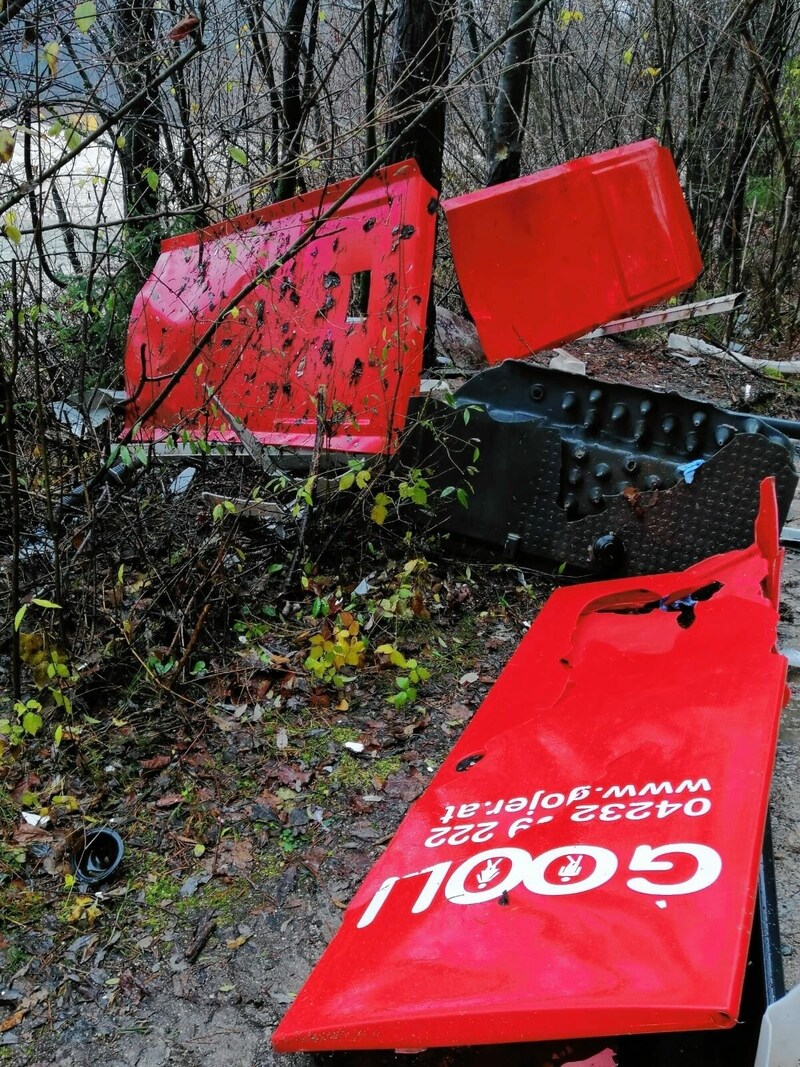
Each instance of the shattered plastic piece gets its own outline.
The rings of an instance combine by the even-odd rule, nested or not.
[[[523,357],[571,339],[615,317],[629,314],[685,289],[694,282],[703,264],[671,154],[652,139],[568,162],[563,165],[444,202],[454,261],[461,286],[489,363]]]
[[[35,827],[47,828],[50,822],[50,817],[46,815],[41,815],[30,812],[22,811],[22,819],[28,824]]]
[[[573,356],[567,351],[558,349],[549,362],[550,368],[577,374],[586,375],[586,363]]]
[[[761,848],[781,709],[786,697],[786,662],[775,650],[781,559],[774,488],[765,481],[752,546],[715,557],[682,572],[563,588],[552,596],[455,747],[351,902],[339,931],[272,1037],[277,1051],[431,1047],[729,1028],[736,1023],[754,911]],[[650,605],[677,605],[695,600],[692,624],[680,626],[680,611],[651,610]]]
[[[73,857],[73,866],[79,881],[88,887],[96,886],[108,880],[117,870],[124,855],[124,844],[118,832],[108,828],[102,828],[87,833],[82,844]]]
[[[186,492],[194,479],[197,472],[196,468],[189,466],[180,471],[170,484],[168,490],[168,494],[172,496],[181,495]]]
[[[234,444],[240,436],[222,411],[239,421],[261,445],[313,450],[319,418],[324,420],[325,447],[333,451],[375,453],[393,449],[405,420],[409,399],[419,384],[436,221],[436,194],[412,161],[385,168],[363,184],[299,252],[234,306],[244,289],[286,252],[353,184],[348,180],[162,243],[161,255],[133,307],[125,358],[126,389],[132,400],[126,411],[126,428],[132,429],[167,387],[171,392],[137,433],[138,439],[161,440],[174,431]],[[220,320],[213,338],[175,383],[175,376],[207,329]],[[317,410],[320,384],[326,387],[325,410]]]
[[[754,1067],[797,1067],[800,1056],[800,986],[797,986],[784,997],[769,1007],[763,1017],[760,1037]]]
[[[73,394],[65,400],[53,403],[52,407],[57,419],[66,426],[75,437],[83,438],[89,427],[96,430],[111,419],[115,409],[124,404],[127,398],[126,392],[99,388],[80,393]],[[84,409],[88,415],[89,425],[88,427],[83,413]]]
[[[686,484],[691,485],[694,479],[695,474],[702,466],[705,461],[701,458],[684,464],[678,465],[678,471],[683,477]]]

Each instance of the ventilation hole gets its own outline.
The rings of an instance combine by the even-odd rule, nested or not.
[[[463,772],[482,760],[484,757],[484,753],[478,753],[462,758],[457,764],[455,769],[459,772]]]

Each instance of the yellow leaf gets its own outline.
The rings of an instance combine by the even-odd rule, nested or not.
[[[13,244],[17,245],[20,243],[22,235],[20,229],[16,226],[14,212],[8,212],[3,219],[3,230],[5,235]]]
[[[654,78],[661,72],[661,67],[657,68],[650,66],[643,69],[641,73],[643,78],[647,76]]]
[[[584,16],[580,11],[565,9],[560,12],[558,19],[559,26],[563,30],[567,29],[574,21],[576,23],[584,20]]]
[[[60,46],[58,42],[51,41],[44,44],[44,52],[47,64],[51,77],[55,78],[58,71],[58,59]]]
[[[6,129],[0,129],[0,161],[7,164],[12,159],[16,142],[12,134]]]
[[[626,65],[630,66],[632,62],[633,56],[633,49],[626,49],[623,53],[623,60]]]
[[[376,502],[371,511],[370,516],[373,521],[379,525],[383,525],[384,522],[388,514],[388,508],[383,504]]]
[[[78,30],[82,33],[88,33],[96,18],[96,6],[93,0],[84,0],[84,2],[78,3],[75,8],[74,13],[75,22]]]

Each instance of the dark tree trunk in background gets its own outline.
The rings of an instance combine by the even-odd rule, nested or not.
[[[400,135],[401,139],[393,155],[394,162],[411,157],[416,159],[424,176],[437,190],[441,189],[446,107],[444,100],[411,129],[407,130],[408,124],[429,101],[433,95],[448,80],[456,0],[401,0],[397,13],[395,46],[392,62],[391,116],[386,128],[386,138],[390,142]]]
[[[503,66],[497,93],[492,124],[492,139],[488,149],[488,164],[487,187],[519,177],[525,130],[525,107],[530,75],[530,66],[535,36],[533,23],[536,0],[513,0],[509,17],[510,26],[530,12],[530,19],[523,24],[523,28],[507,41]]]
[[[277,184],[278,200],[288,198],[299,192],[296,162],[303,105],[301,81],[301,62],[303,46],[303,29],[309,0],[290,0],[282,35],[283,45],[283,93],[282,108],[283,116],[282,131],[281,176]]]
[[[426,114],[425,118],[408,130],[409,123],[448,80],[455,10],[455,0],[401,0],[398,11],[395,44],[392,62],[391,116],[386,128],[386,138],[390,142],[399,136],[400,140],[392,154],[392,162],[414,157],[424,177],[439,192],[442,182],[446,105],[444,100]],[[427,311],[424,350],[424,364],[431,367],[435,360],[435,297],[432,285]]]
[[[139,105],[127,115],[120,127],[120,160],[124,176],[127,213],[129,217],[156,215],[159,208],[157,181],[161,167],[160,136],[163,117],[158,88],[147,90]],[[160,42],[156,41],[155,0],[125,0],[116,5],[115,17],[119,51],[117,81],[123,101],[154,85],[157,71],[157,59]],[[135,253],[139,268],[147,275],[157,255],[157,237],[155,224],[146,220],[139,222],[134,219],[127,225],[127,239],[136,243]]]

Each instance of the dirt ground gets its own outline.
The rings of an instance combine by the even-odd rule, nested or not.
[[[405,731],[393,723],[382,700],[351,707],[336,720],[361,737],[394,738],[380,743],[393,760],[384,781],[331,794],[328,808],[317,812],[306,798],[307,780],[284,778],[282,783],[297,795],[297,826],[290,817],[278,828],[285,845],[295,831],[307,845],[286,848],[279,864],[267,862],[276,841],[269,812],[260,801],[269,778],[250,783],[250,792],[228,798],[223,813],[247,843],[244,859],[224,836],[215,845],[214,880],[202,860],[167,883],[159,898],[146,872],[115,881],[104,894],[102,922],[64,937],[63,930],[52,917],[27,928],[18,923],[0,930],[0,1024],[24,1003],[24,1019],[0,1033],[0,1062],[29,1067],[201,1067],[311,1067],[309,1056],[275,1056],[270,1047],[270,1033],[340,923],[344,908],[412,801],[417,797],[515,648],[543,596],[520,585],[519,575],[510,569],[491,575],[491,588],[480,588],[490,569],[477,567],[453,595],[452,621],[442,623],[447,640],[463,641],[474,651],[469,678],[445,664],[432,679],[424,716]],[[786,987],[800,981],[800,671],[789,672],[797,691],[784,715],[772,794],[773,827]],[[697,369],[671,362],[667,372],[654,356],[603,344],[573,348],[589,360],[589,373],[649,384],[655,379],[736,407],[754,377],[733,368],[705,363]],[[783,648],[800,648],[800,550],[787,550],[779,640]],[[776,396],[771,382],[755,381],[763,409],[798,418],[797,394]],[[216,737],[216,744],[242,747],[253,734],[232,715]],[[338,773],[357,758],[334,739],[323,758],[326,773]],[[800,495],[796,496],[790,521],[800,528]],[[211,892],[221,870],[228,897]],[[133,908],[146,909],[147,922],[125,917]],[[166,853],[174,840],[174,826],[160,840]],[[134,863],[138,841],[134,835],[126,862]],[[253,759],[274,760],[275,752],[254,752]],[[142,776],[146,795],[153,779]]]

